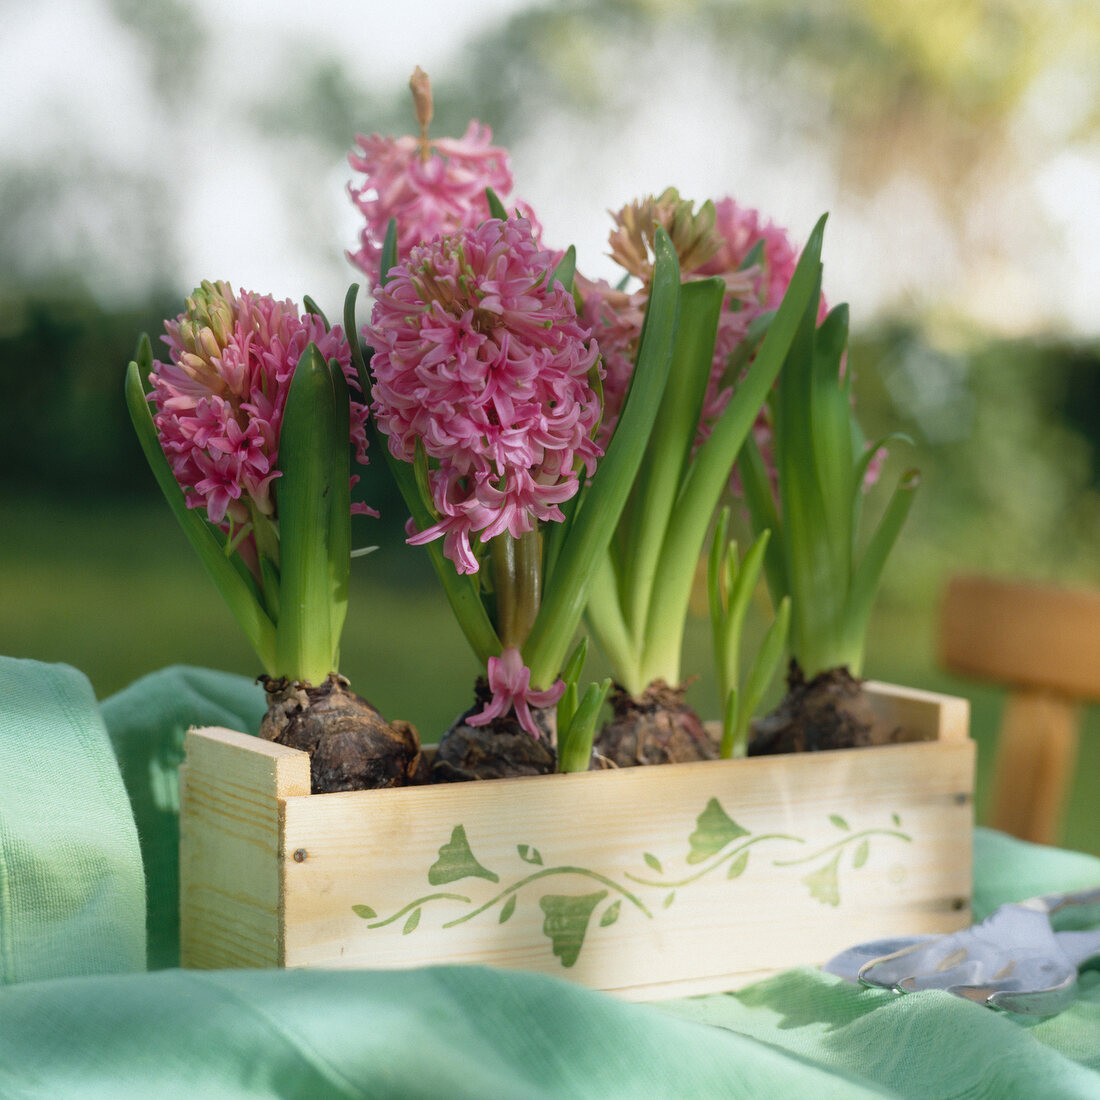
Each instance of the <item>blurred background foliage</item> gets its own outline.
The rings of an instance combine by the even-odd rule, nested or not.
[[[787,224],[834,210],[825,248],[829,299],[852,298],[858,409],[869,437],[900,429],[914,440],[891,457],[886,479],[915,464],[923,483],[876,608],[868,675],[971,696],[980,755],[979,809],[983,805],[1001,693],[948,678],[937,668],[934,643],[938,596],[952,572],[971,570],[1071,584],[1100,585],[1100,173],[1100,9],[1090,0],[820,0],[795,7],[776,0],[611,0],[533,5],[514,0],[438,58],[435,134],[460,134],[471,116],[491,122],[497,140],[513,148],[518,193],[530,198],[555,240],[564,229],[599,253],[610,207],[673,182],[698,200],[729,193]],[[358,229],[341,189],[350,175],[344,160],[355,131],[407,132],[412,126],[405,85],[355,63],[336,39],[271,32],[262,44],[277,80],[230,83],[232,97],[206,94],[201,112],[187,110],[227,61],[222,8],[173,0],[106,0],[89,8],[116,47],[143,112],[128,139],[75,138],[70,110],[55,97],[0,162],[0,372],[5,412],[0,444],[0,652],[79,666],[103,697],[152,669],[180,661],[253,674],[255,661],[155,490],[120,399],[123,369],[142,330],[155,336],[199,278],[235,277],[232,271],[197,270],[196,242],[246,215],[240,194],[196,206],[195,187],[171,185],[187,160],[247,148],[261,161],[273,191],[259,205],[282,216],[273,235],[242,251],[242,264],[278,261],[302,271],[303,286],[256,286],[336,305],[354,274],[341,256]],[[383,519],[357,521],[356,543],[380,548],[356,563],[343,670],[386,714],[412,719],[430,741],[469,703],[476,666],[447,610],[423,553],[402,547],[403,508],[378,461],[360,489]],[[1100,722],[1090,709],[1065,845],[1100,852]],[[709,715],[717,709],[703,617],[692,622],[685,666],[698,674],[693,699]],[[701,134],[706,153],[687,161],[675,143],[649,140],[664,125]],[[591,191],[583,217],[569,223],[580,175]],[[1072,224],[1069,213],[1092,206],[1093,221]],[[796,188],[810,188],[804,214]],[[713,190],[708,168],[727,181]]]

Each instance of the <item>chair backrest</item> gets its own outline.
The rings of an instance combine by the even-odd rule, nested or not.
[[[945,668],[958,675],[1010,686],[1052,691],[1074,700],[1100,701],[1100,590],[1062,588],[969,575],[953,577],[947,587],[940,618],[940,659]]]
[[[957,675],[1004,686],[1009,690],[997,743],[988,821],[994,827],[1035,843],[1056,844],[1076,758],[1081,703],[1100,701],[1100,590],[1069,589],[968,575],[953,577],[946,589],[940,613],[939,657],[942,667]]]

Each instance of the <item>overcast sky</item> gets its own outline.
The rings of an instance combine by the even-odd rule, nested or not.
[[[307,291],[323,303],[338,301],[354,273],[342,256],[354,244],[358,221],[344,190],[352,173],[340,158],[303,163],[293,145],[276,150],[240,124],[239,112],[285,77],[286,39],[326,43],[368,88],[403,88],[415,64],[443,77],[466,62],[462,45],[481,28],[527,5],[524,0],[402,0],[313,0],[308,4],[271,0],[195,0],[216,31],[210,51],[196,56],[207,92],[190,117],[173,117],[149,97],[150,67],[135,36],[115,23],[104,0],[51,0],[38,4],[0,0],[5,29],[0,45],[0,157],[9,164],[68,163],[79,152],[144,175],[179,208],[172,248],[181,293],[203,278],[228,278],[239,286],[298,298]],[[880,315],[949,305],[995,332],[1025,332],[1069,325],[1081,333],[1100,333],[1100,148],[1038,151],[1027,172],[972,195],[974,221],[991,221],[998,245],[977,257],[950,230],[934,195],[916,179],[897,179],[872,198],[857,201],[840,189],[828,145],[775,144],[747,103],[729,95],[721,101],[720,142],[711,104],[715,89],[731,87],[719,61],[672,35],[655,56],[643,58],[647,105],[617,120],[612,134],[603,119],[533,118],[530,134],[512,146],[517,192],[533,203],[553,244],[577,243],[581,268],[590,274],[612,274],[603,254],[610,208],[673,183],[692,198],[734,196],[763,210],[802,241],[821,211],[832,213],[826,240],[826,284],[831,300],[852,302],[854,323]],[[119,234],[104,225],[96,249],[96,274],[108,297],[138,295],[148,275],[119,252]],[[1032,96],[1030,130],[1020,132],[1022,155],[1032,156],[1030,133],[1046,133],[1072,106],[1072,88],[1053,86]],[[56,238],[43,238],[43,265],[66,244]],[[82,181],[74,174],[69,184],[79,196]]]

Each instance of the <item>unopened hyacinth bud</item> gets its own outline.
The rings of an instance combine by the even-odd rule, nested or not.
[[[461,228],[474,228],[491,215],[485,189],[491,189],[503,202],[512,191],[513,179],[506,150],[491,144],[491,129],[472,119],[463,137],[429,139],[428,128],[434,109],[429,77],[417,67],[410,84],[420,130],[419,136],[387,137],[376,134],[356,136],[356,147],[347,157],[352,168],[365,177],[359,186],[349,186],[349,194],[365,220],[358,251],[346,253],[350,261],[366,274],[370,288],[379,282],[382,250],[389,222],[394,218],[397,228],[397,257],[404,260],[414,246]],[[516,203],[516,211],[533,224],[537,237],[540,228],[528,204]]]

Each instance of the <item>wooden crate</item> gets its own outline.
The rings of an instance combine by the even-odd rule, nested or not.
[[[397,968],[439,963],[480,963],[559,974],[630,999],[654,999],[732,989],[794,966],[819,964],[846,946],[881,936],[953,931],[969,923],[974,749],[968,735],[968,703],[962,699],[871,683],[875,708],[907,730],[908,743],[872,748],[387,790],[310,795],[308,757],[300,751],[222,729],[191,730],[181,779],[181,954],[185,967]]]

